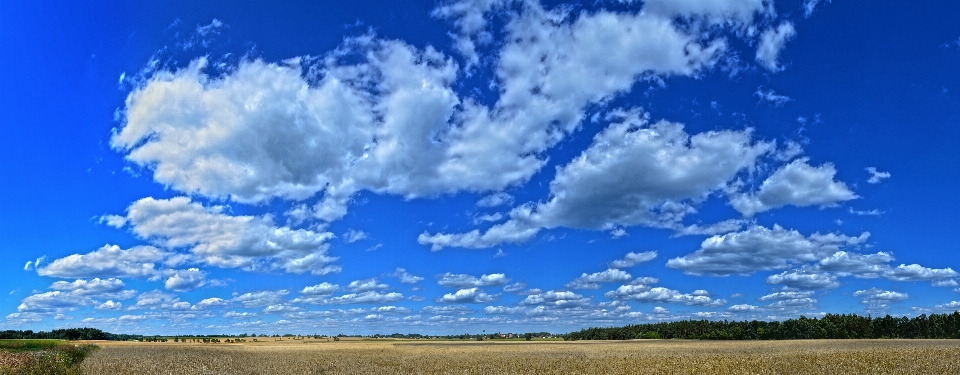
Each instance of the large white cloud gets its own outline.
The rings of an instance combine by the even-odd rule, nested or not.
[[[93,278],[116,277],[151,278],[159,275],[156,267],[169,258],[172,254],[151,246],[138,246],[125,250],[116,245],[105,245],[99,249],[86,254],[73,254],[66,257],[57,259],[37,269],[37,273],[43,276],[48,276],[68,278]]]
[[[127,153],[128,160],[153,167],[155,180],[181,191],[212,196],[229,196],[236,200],[249,202],[265,200],[275,196],[302,200],[321,190],[330,179],[326,174],[335,174],[342,168],[341,159],[356,159],[363,154],[369,133],[370,112],[365,110],[367,100],[336,76],[328,76],[318,86],[311,88],[298,67],[284,66],[255,61],[240,64],[234,73],[220,79],[213,79],[203,73],[207,60],[201,58],[179,72],[161,72],[126,98],[126,122],[110,141],[114,147]]]
[[[884,252],[879,252],[875,254],[861,254],[842,251],[838,251],[825,258],[821,259],[818,263],[819,268],[826,271],[831,271],[843,275],[853,275],[858,277],[867,278],[879,277],[889,269],[888,263],[894,260],[892,254]]]
[[[753,194],[743,194],[731,198],[731,205],[740,212],[749,217],[757,213],[788,205],[792,205],[800,207],[809,206],[829,207],[841,202],[858,198],[843,182],[833,181],[836,171],[832,164],[827,163],[817,167],[809,166],[807,158],[800,158],[780,168],[764,181],[757,192]]]
[[[56,290],[55,291],[33,294],[23,299],[17,309],[20,313],[31,312],[43,313],[57,311],[61,309],[78,307],[92,304],[93,300],[90,297],[80,294]]]
[[[926,267],[916,264],[904,264],[894,267],[889,264],[894,258],[891,253],[881,252],[874,254],[862,254],[839,251],[822,259],[816,264],[820,270],[832,271],[844,276],[853,276],[861,278],[870,278],[883,277],[896,281],[910,282],[917,281],[940,281],[950,279],[960,274],[950,268],[937,269]]]
[[[276,226],[270,216],[234,216],[226,213],[227,208],[222,206],[206,207],[186,197],[177,197],[169,199],[156,199],[149,197],[138,200],[128,207],[126,216],[129,227],[137,236],[169,248],[187,248],[193,254],[194,260],[220,267],[237,267],[250,270],[267,269],[278,269],[293,273],[303,273],[324,274],[338,269],[328,264],[336,259],[325,254],[329,245],[325,242],[334,236],[330,233]]]
[[[914,264],[906,265],[902,264],[894,268],[891,268],[882,275],[885,277],[897,281],[927,281],[947,279],[960,275],[951,268],[938,269],[934,269]]]
[[[329,221],[343,217],[351,197],[361,189],[411,198],[461,191],[497,191],[526,180],[545,163],[541,154],[579,126],[587,106],[629,90],[637,80],[649,75],[694,75],[712,66],[726,45],[722,39],[706,40],[702,33],[674,25],[672,15],[599,11],[567,19],[564,10],[546,10],[536,1],[526,1],[504,24],[505,41],[498,53],[495,83],[500,95],[492,107],[460,98],[452,89],[460,68],[451,59],[429,47],[420,51],[400,41],[384,41],[368,35],[347,40],[343,47],[319,59],[292,59],[283,64],[247,60],[220,78],[205,74],[206,59],[199,59],[179,71],[159,71],[127,97],[124,121],[110,142],[132,162],[152,169],[155,180],[176,190],[244,202],[264,202],[274,197],[301,201],[323,193],[320,203],[294,211]],[[502,4],[492,0],[442,5],[434,14],[452,18],[461,30],[475,38],[485,26],[485,12]],[[759,10],[755,4],[680,11],[741,19]],[[351,53],[361,57],[346,65],[340,57]]]
[[[816,233],[807,237],[794,230],[788,230],[776,225],[772,228],[754,226],[744,231],[709,237],[702,242],[700,249],[688,255],[671,259],[667,263],[667,267],[680,269],[690,274],[710,274],[717,275],[748,274],[758,271],[788,268],[793,265],[816,261],[845,247],[861,244],[869,237],[869,233],[864,233],[858,237],[852,237],[836,234],[823,234]]]
[[[494,226],[481,234],[479,230],[458,234],[421,234],[418,240],[421,244],[430,244],[434,250],[449,246],[476,248],[490,247],[502,242],[523,242],[532,238],[541,228],[564,227],[596,229],[610,229],[617,226],[644,225],[680,229],[683,217],[694,210],[690,203],[705,199],[708,194],[724,188],[741,171],[752,168],[759,157],[773,150],[772,143],[752,141],[751,130],[735,131],[714,131],[691,135],[685,132],[682,125],[663,121],[651,125],[637,112],[619,113],[623,121],[610,126],[595,137],[593,144],[578,157],[558,170],[550,186],[551,198],[543,203],[522,205],[511,212],[509,221]]]

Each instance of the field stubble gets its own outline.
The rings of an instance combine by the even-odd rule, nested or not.
[[[377,340],[364,341],[219,344],[127,343],[107,343],[81,365],[85,374],[156,374],[179,373],[283,374],[629,374],[960,374],[960,340],[814,340],[792,341],[699,341],[660,340],[617,342],[465,342]]]

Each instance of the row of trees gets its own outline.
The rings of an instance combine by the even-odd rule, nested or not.
[[[118,340],[122,341],[143,339],[142,335],[113,334],[94,328],[68,328],[66,329],[57,329],[47,332],[43,331],[35,332],[31,330],[10,330],[0,331],[0,339],[50,339],[73,340]]]
[[[960,339],[960,310],[950,314],[919,315],[913,318],[887,316],[874,318],[850,314],[828,314],[821,318],[801,318],[782,321],[719,321],[693,320],[632,325],[606,328],[590,328],[562,335],[565,340],[677,339],[748,340],[820,339],[893,338],[915,338]],[[0,332],[0,339],[52,339],[75,340],[166,340],[166,337],[107,333],[95,328],[68,328],[43,332],[8,330]],[[212,342],[213,337],[307,337],[321,338],[319,336],[243,334],[239,335],[179,335],[175,341],[195,341]],[[521,337],[520,334],[507,335],[495,334],[465,334],[459,335],[431,336],[435,338],[458,339],[499,339],[505,336]],[[395,334],[388,335],[375,335],[371,337],[383,337],[417,339],[431,337],[417,334]],[[525,333],[524,338],[555,336],[547,332]],[[340,334],[335,337],[335,341],[346,335]]]
[[[821,319],[801,317],[780,322],[776,321],[719,321],[693,320],[634,325],[606,328],[590,328],[564,335],[564,340],[620,340],[650,338],[659,339],[759,340],[821,339],[897,338],[936,339],[960,339],[960,311],[949,314],[920,315],[913,318],[887,316],[874,318],[848,314],[827,314]]]

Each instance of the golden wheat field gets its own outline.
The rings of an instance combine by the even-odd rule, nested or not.
[[[225,344],[99,342],[102,348],[82,363],[84,374],[331,374],[759,374],[960,374],[960,340],[834,340],[717,342],[713,341],[646,340],[611,342],[470,342],[381,340],[328,342],[321,340],[287,340],[280,342]]]

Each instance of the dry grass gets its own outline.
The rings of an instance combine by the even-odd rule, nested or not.
[[[960,340],[837,340],[725,342],[703,341],[553,342],[462,342],[385,340],[328,342],[312,340],[300,341],[286,340],[282,342],[267,342],[234,344],[132,343],[107,343],[81,365],[85,374],[225,373],[234,374],[633,374],[960,374]]]

